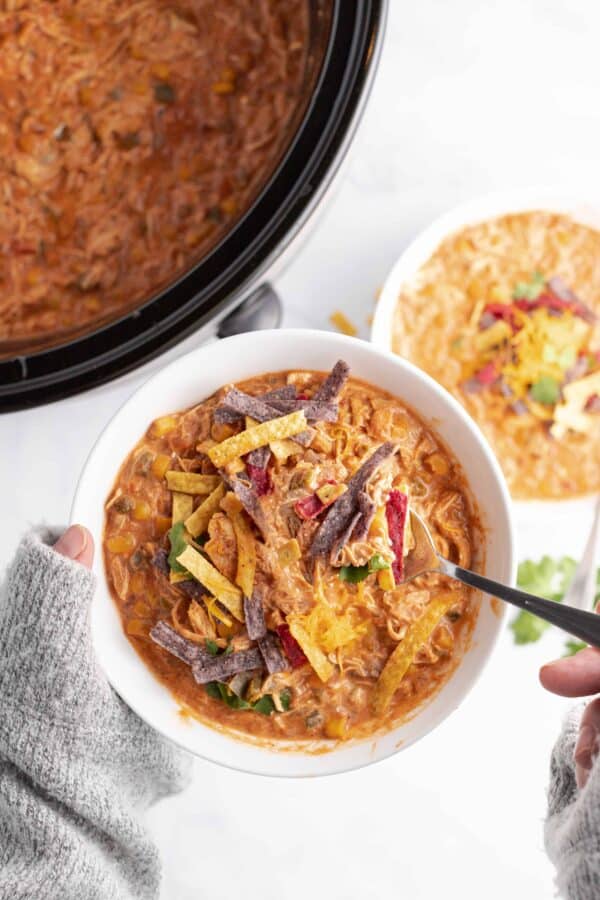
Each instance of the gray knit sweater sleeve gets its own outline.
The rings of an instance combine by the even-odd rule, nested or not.
[[[566,720],[560,737],[555,746],[551,760],[550,785],[548,795],[548,816],[545,828],[545,840],[547,852],[557,870],[557,885],[561,896],[570,900],[598,900],[600,896],[600,760],[596,760],[585,787],[579,791],[575,780],[574,753],[581,718],[585,705],[580,705],[572,710]]]
[[[148,728],[113,692],[94,659],[89,632],[89,608],[94,588],[94,577],[84,567],[55,553],[50,547],[61,531],[39,530],[24,537],[0,593],[0,900],[104,900],[159,897],[160,867],[157,852],[138,817],[150,804],[186,786],[190,760]]]

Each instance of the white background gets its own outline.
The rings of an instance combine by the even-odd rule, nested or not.
[[[552,870],[541,847],[548,759],[564,710],[563,702],[544,693],[536,681],[539,664],[561,652],[560,636],[548,634],[538,646],[516,648],[507,630],[483,678],[460,710],[424,742],[377,766],[352,774],[313,781],[292,782],[258,779],[197,762],[193,786],[186,793],[155,808],[148,820],[165,859],[164,899],[231,898],[243,889],[246,900],[303,900],[307,897],[358,900],[396,896],[412,900],[431,900],[438,897],[502,900],[508,896],[540,900],[553,896]],[[276,285],[286,303],[285,325],[327,327],[329,312],[342,307],[368,336],[367,320],[378,287],[406,242],[434,216],[458,202],[492,189],[597,177],[600,154],[600,119],[598,110],[600,6],[592,0],[393,0],[381,69],[345,178],[304,248]],[[140,374],[78,398],[0,419],[0,568],[6,564],[28,522],[66,522],[76,479],[90,447],[106,421],[139,382]],[[585,513],[551,509],[541,516],[518,510],[520,557],[548,552],[578,554],[588,522]]]

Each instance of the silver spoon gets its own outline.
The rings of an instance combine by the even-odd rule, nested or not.
[[[455,564],[441,556],[437,551],[430,533],[424,521],[410,509],[410,522],[415,542],[415,546],[404,559],[404,581],[408,581],[428,572],[439,572],[509,603],[521,609],[526,610],[570,634],[591,645],[600,648],[600,616],[595,613],[577,609],[544,599],[517,589],[506,586]]]

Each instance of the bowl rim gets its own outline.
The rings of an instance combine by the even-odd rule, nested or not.
[[[92,642],[100,665],[113,687],[140,718],[164,736],[194,755],[235,770],[274,777],[310,777],[340,773],[360,768],[390,756],[420,739],[444,721],[472,689],[486,667],[502,628],[504,610],[493,614],[493,621],[485,632],[485,648],[454,699],[439,712],[414,736],[378,751],[377,744],[385,739],[389,742],[403,728],[408,726],[437,701],[456,677],[470,649],[466,648],[460,661],[440,690],[418,707],[409,718],[391,731],[337,747],[325,753],[275,751],[220,732],[195,719],[194,726],[204,735],[219,736],[219,740],[208,740],[209,749],[199,749],[180,732],[174,735],[175,726],[156,708],[139,703],[139,692],[116,674],[114,640],[126,643],[131,666],[143,681],[152,682],[173,707],[179,708],[177,702],[135,652],[123,634],[118,613],[107,588],[99,529],[94,570],[100,579],[91,609]],[[494,507],[502,549],[498,563],[507,582],[514,583],[516,565],[515,540],[510,498],[500,467],[480,431],[457,401],[428,375],[409,362],[370,343],[330,332],[307,329],[286,329],[244,334],[208,343],[177,359],[155,373],[125,401],[105,426],[92,447],[79,477],[71,510],[70,523],[92,521],[90,498],[99,497],[102,507],[96,514],[103,524],[103,506],[106,490],[99,483],[103,455],[118,457],[108,479],[108,485],[113,483],[120,464],[133,445],[113,451],[120,426],[142,400],[147,408],[145,415],[146,425],[135,426],[139,440],[148,424],[167,410],[151,409],[160,385],[176,384],[181,374],[201,371],[197,363],[215,356],[242,359],[246,350],[259,342],[262,356],[271,359],[264,345],[289,352],[293,346],[317,345],[316,353],[332,359],[354,352],[366,360],[379,361],[392,372],[409,376],[451,414],[453,427],[459,423],[481,455],[498,508]],[[118,619],[120,636],[112,633],[110,644],[102,636],[99,610],[113,620]],[[247,376],[234,374],[230,379],[218,373],[221,385]],[[370,382],[377,387],[385,378],[374,372]],[[277,371],[285,367],[266,363],[261,371]],[[360,760],[349,761],[348,751],[359,751]],[[444,439],[455,453],[452,442]],[[416,410],[429,423],[428,416]],[[202,396],[210,396],[213,387]],[[221,748],[215,753],[214,744]]]
[[[600,196],[583,183],[567,182],[494,191],[476,195],[463,202],[448,208],[417,233],[402,250],[386,276],[377,300],[370,332],[370,341],[382,350],[392,352],[393,319],[402,282],[413,275],[427,260],[443,240],[453,232],[488,219],[512,213],[521,213],[538,210],[560,212],[571,215],[582,223],[591,225],[600,230]],[[593,502],[594,494],[556,499],[552,498],[512,499],[518,515],[547,515],[549,505],[586,514]]]

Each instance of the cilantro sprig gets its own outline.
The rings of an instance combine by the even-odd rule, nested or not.
[[[526,591],[556,602],[562,601],[575,573],[576,561],[568,556],[557,559],[545,556],[537,562],[530,560],[520,563],[518,570],[517,583],[519,587]],[[550,624],[527,611],[523,610],[517,614],[510,625],[516,644],[523,645],[538,641],[546,630],[550,628]],[[587,646],[581,642],[570,639],[565,644],[565,655],[572,655]],[[600,569],[597,571],[597,587],[594,603],[594,607],[600,600]]]
[[[171,571],[182,575],[188,571],[177,561],[177,557],[185,550],[188,545],[185,537],[186,531],[185,526],[183,522],[178,522],[172,526],[168,532],[168,536],[170,544],[170,552],[168,557],[168,561]]]
[[[239,710],[252,710],[268,717],[276,711],[276,707],[273,698],[270,694],[266,694],[261,697],[255,702],[250,702],[237,695],[225,684],[221,682],[214,681],[206,684],[205,689],[207,694],[214,699],[224,702],[229,708]],[[290,709],[291,695],[289,691],[283,690],[279,696],[279,702],[284,710]]]
[[[534,300],[538,298],[545,288],[546,280],[543,274],[538,271],[534,272],[529,281],[518,282],[515,286],[513,293],[513,299],[517,300],[519,299]]]
[[[375,554],[365,565],[359,566],[355,566],[349,565],[340,567],[339,572],[339,578],[343,581],[354,584],[358,583],[366,579],[372,573],[390,568],[389,562],[387,562],[381,554]]]

